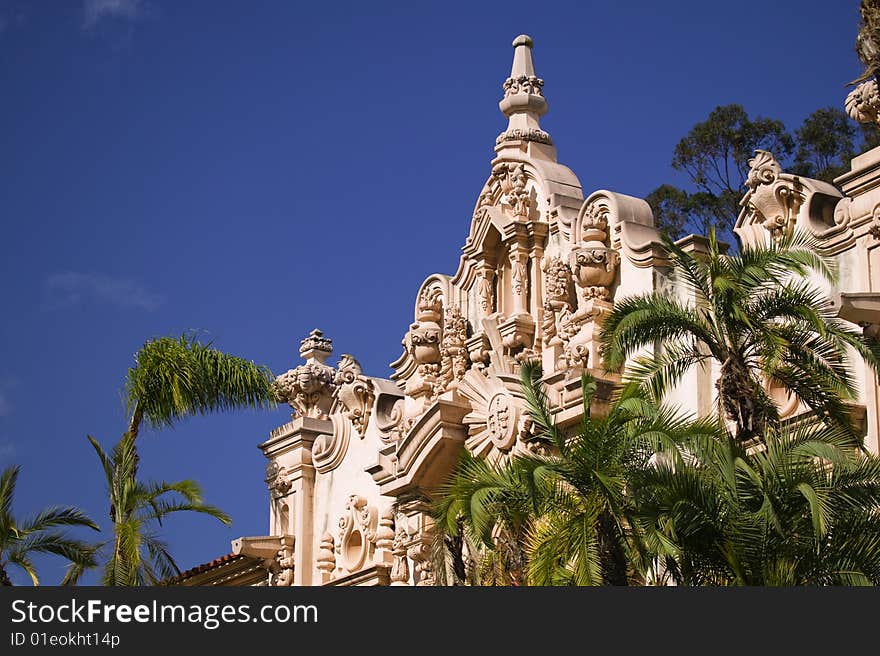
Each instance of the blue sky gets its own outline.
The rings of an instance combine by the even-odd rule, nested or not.
[[[15,511],[24,515],[53,503],[76,504],[108,527],[106,495],[86,433],[112,446],[126,425],[119,389],[135,352],[148,337],[198,330],[227,351],[258,361],[279,373],[299,363],[298,342],[315,326],[334,340],[335,356],[352,352],[371,375],[387,376],[412,315],[414,293],[427,274],[455,272],[478,192],[488,174],[494,138],[507,124],[497,107],[512,58],[511,40],[522,32],[535,38],[534,60],[551,109],[541,122],[588,193],[601,187],[642,197],[662,182],[683,182],[669,167],[674,144],[717,105],[739,102],[751,113],[781,119],[792,130],[817,107],[842,107],[846,83],[862,72],[852,49],[858,22],[858,0],[614,2],[244,2],[148,0],[0,0],[0,317],[0,466],[22,465]],[[164,479],[197,478],[209,500],[233,515],[231,527],[197,516],[168,521],[165,532],[182,569],[227,553],[232,537],[266,533],[268,516],[263,457],[255,446],[290,413],[283,409],[201,418],[141,438],[144,476]],[[45,583],[57,583],[64,568],[57,560],[39,561]]]

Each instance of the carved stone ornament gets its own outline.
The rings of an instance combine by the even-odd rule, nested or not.
[[[465,373],[470,363],[465,343],[467,338],[467,321],[461,314],[460,310],[456,307],[446,308],[444,319],[441,352],[441,359],[440,380],[445,390],[455,388]]]
[[[519,406],[502,381],[493,375],[487,377],[472,370],[467,373],[458,389],[469,401],[473,409],[463,420],[470,433],[465,445],[472,453],[492,459],[510,451],[517,439],[519,418]]]
[[[510,252],[512,290],[515,296],[521,298],[525,298],[528,294],[528,273],[526,263],[527,255],[518,252],[515,250]]]
[[[434,586],[436,582],[431,555],[431,546],[433,531],[433,525],[429,517],[421,512],[406,519],[407,535],[407,547],[406,554],[413,563],[414,567],[414,575],[417,587]]]
[[[434,375],[439,372],[439,366],[441,358],[440,349],[442,330],[440,324],[442,317],[442,307],[441,290],[435,287],[428,287],[423,290],[420,296],[417,309],[417,320],[411,325],[404,342],[404,346],[419,366],[419,371],[423,377]]]
[[[526,186],[527,181],[524,166],[520,163],[506,163],[502,162],[493,167],[492,178],[498,182],[502,192],[507,198],[507,202],[510,206],[514,217],[523,220],[528,219],[530,208],[530,196]]]
[[[560,257],[556,256],[545,260],[543,269],[544,275],[544,294],[542,330],[543,335],[542,340],[545,345],[560,343],[566,343],[573,333],[571,323],[572,307],[572,279],[570,269]]]
[[[281,547],[277,553],[275,560],[276,566],[272,568],[272,572],[270,575],[270,585],[281,587],[292,586],[294,579],[294,544],[292,536],[281,536]]]
[[[868,234],[875,240],[880,240],[880,203],[873,208],[871,215],[871,225],[868,230]],[[851,202],[847,204],[851,204]]]
[[[394,512],[392,506],[386,506],[379,518],[379,525],[376,532],[375,545],[376,549],[390,552],[392,548],[394,536]]]
[[[409,536],[406,529],[407,525],[406,516],[399,512],[395,518],[395,530],[391,550],[393,558],[393,562],[390,574],[391,586],[398,586],[409,585],[410,579],[409,563],[407,556],[407,548],[409,540]]]
[[[522,93],[543,96],[543,92],[544,80],[532,75],[520,75],[515,78],[511,77],[507,78],[503,84],[504,98],[515,94]]]
[[[325,473],[338,467],[344,459],[350,442],[353,424],[339,413],[335,412],[328,417],[332,423],[332,432],[328,434],[324,433],[320,434],[315,440],[312,447],[312,461],[318,472]]]
[[[523,129],[514,128],[500,133],[496,139],[496,145],[511,141],[530,141],[550,145],[554,145],[551,136],[545,131],[537,128]]]
[[[321,574],[321,583],[326,583],[333,579],[336,562],[334,543],[334,538],[329,532],[325,532],[322,537],[318,549],[316,559],[316,566]]]
[[[373,382],[369,377],[363,375],[362,368],[356,359],[348,354],[342,354],[334,380],[336,386],[335,395],[337,400],[342,407],[343,413],[352,423],[359,434],[364,435],[368,426],[375,394]]]
[[[874,123],[880,125],[880,93],[878,93],[878,87],[875,78],[858,85],[854,90],[849,93],[845,101],[845,108],[848,115],[856,121],[862,123]]]
[[[491,314],[495,309],[495,292],[494,285],[495,273],[494,269],[485,265],[480,268],[477,280],[477,296],[479,300],[479,305],[483,315]]]
[[[405,399],[385,394],[380,394],[377,401],[376,425],[381,440],[386,443],[396,442],[402,438],[408,431],[411,425],[405,415]]]
[[[334,388],[334,370],[324,363],[332,352],[332,343],[330,339],[324,338],[321,330],[315,329],[301,342],[300,355],[306,359],[306,363],[277,376],[274,386],[275,396],[279,401],[288,403],[298,416],[326,419],[330,409]]]
[[[583,302],[592,299],[611,300],[611,287],[614,282],[620,259],[619,253],[608,246],[608,216],[610,211],[607,205],[595,200],[582,211],[580,222],[580,240],[573,247],[569,255],[569,265],[579,292],[579,297]]]
[[[277,464],[274,460],[268,463],[266,470],[266,481],[270,492],[273,498],[279,498],[287,495],[290,491],[292,484],[284,469]]]
[[[756,150],[756,156],[748,161],[750,169],[746,182],[748,190],[740,204],[746,208],[746,221],[762,225],[770,234],[776,243],[791,233],[800,207],[804,199],[800,182],[796,176],[783,174],[780,164],[770,152],[763,150]]]
[[[339,520],[336,548],[337,571],[341,570],[345,574],[357,572],[370,563],[376,538],[377,518],[377,512],[375,508],[368,505],[366,498],[356,495],[350,495],[346,504],[346,512]]]

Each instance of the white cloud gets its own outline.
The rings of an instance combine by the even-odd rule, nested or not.
[[[84,0],[83,10],[84,14],[83,29],[91,30],[102,20],[106,18],[126,20],[134,20],[140,18],[146,10],[146,2],[142,0]]]
[[[109,303],[118,307],[151,311],[158,309],[164,302],[164,297],[133,281],[94,273],[65,272],[52,274],[45,279],[43,287],[44,297],[43,308],[48,310],[73,306],[85,301],[95,301]]]

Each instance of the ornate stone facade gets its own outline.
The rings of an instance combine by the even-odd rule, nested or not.
[[[509,124],[496,141],[485,183],[479,191],[458,268],[453,275],[431,275],[415,292],[411,324],[401,327],[403,351],[388,379],[366,375],[353,355],[343,355],[335,367],[327,363],[333,344],[317,329],[302,341],[300,352],[305,361],[277,378],[277,397],[294,408],[293,420],[277,428],[260,447],[268,460],[270,535],[236,540],[233,551],[265,567],[264,585],[431,585],[435,580],[430,552],[433,528],[426,507],[465,449],[497,462],[524,450],[539,451],[518,382],[522,361],[540,359],[551,408],[563,432],[581,420],[580,375],[589,370],[608,391],[621,377],[605,371],[597,344],[602,322],[616,299],[654,291],[694,303],[693,292],[673,275],[645,200],[602,189],[585,196],[575,174],[557,161],[555,147],[538,122],[548,109],[543,80],[535,74],[530,37],[515,38],[513,63],[499,106]],[[852,170],[831,184],[787,174],[769,151],[755,152],[735,230],[743,244],[770,243],[797,229],[813,233],[822,252],[834,257],[842,273],[840,287],[831,289],[841,317],[876,333],[880,326],[880,148],[853,159]],[[713,371],[691,369],[668,400],[697,414],[713,412]],[[857,367],[869,448],[877,452],[879,390],[874,375]],[[846,108],[859,119],[875,121],[880,110],[876,84],[872,80],[849,95]],[[802,411],[781,390],[767,387],[785,417]],[[705,252],[707,241],[691,235],[677,242],[687,252]]]

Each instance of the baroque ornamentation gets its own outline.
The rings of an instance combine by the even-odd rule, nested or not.
[[[537,128],[524,129],[514,128],[500,133],[496,139],[496,145],[511,141],[528,141],[546,144],[547,145],[553,145],[552,137],[547,132]]]
[[[270,576],[270,585],[281,587],[292,586],[294,579],[294,541],[292,536],[281,536],[281,547],[277,553],[275,560],[276,567],[271,568],[275,571]]]
[[[871,215],[871,225],[867,233],[875,240],[880,240],[880,203],[873,208]],[[851,205],[851,199],[845,198],[844,201],[849,200]]]
[[[292,486],[291,482],[283,468],[282,469],[275,460],[269,462],[266,469],[266,481],[273,498],[279,498],[288,494]]]
[[[515,295],[524,299],[528,294],[528,274],[525,260],[526,256],[514,250],[510,252],[511,272],[511,276],[512,288]]]
[[[323,337],[321,330],[315,329],[301,342],[300,353],[307,362],[278,376],[274,384],[274,390],[277,399],[290,405],[298,416],[326,419],[330,409],[334,387],[334,370],[324,363],[332,352],[332,340]]]
[[[387,394],[380,394],[377,403],[376,425],[381,440],[386,443],[396,442],[406,434],[411,426],[405,415],[405,399]]]
[[[393,560],[390,576],[392,586],[408,585],[410,579],[409,564],[407,556],[407,546],[409,541],[409,537],[406,528],[406,516],[399,512],[395,518],[395,531],[391,549]]]
[[[530,76],[522,75],[520,76],[507,78],[503,84],[504,98],[515,94],[524,93],[534,95],[543,96],[543,92],[544,80],[532,75]]]
[[[394,512],[392,506],[387,506],[380,515],[379,522],[379,526],[376,533],[375,545],[377,550],[390,551],[392,547],[394,538]]]
[[[350,495],[346,504],[346,513],[340,518],[338,526],[338,535],[335,548],[337,567],[346,573],[356,572],[368,564],[371,557],[376,537],[377,517],[377,512],[375,508],[368,505],[366,499],[358,495]]]
[[[318,549],[316,559],[316,566],[321,574],[321,583],[328,583],[333,577],[336,566],[336,561],[334,543],[334,538],[329,532],[325,532],[322,537]]]
[[[878,87],[875,78],[858,85],[855,89],[849,93],[845,101],[845,108],[848,115],[856,121],[862,123],[874,123],[880,125],[880,93],[878,93]]]
[[[493,169],[492,177],[499,182],[502,192],[507,195],[507,200],[512,209],[514,217],[521,219],[527,219],[530,211],[530,196],[526,186],[527,181],[524,166],[520,163],[502,163],[497,164]]]
[[[332,423],[332,431],[328,434],[321,433],[315,440],[312,446],[312,460],[317,471],[324,473],[336,468],[341,464],[348,450],[352,429],[352,424],[338,412],[335,412],[328,417]]]
[[[491,314],[495,308],[495,292],[494,285],[495,271],[490,267],[485,265],[480,268],[477,280],[477,293],[480,307],[484,315]]]
[[[579,290],[579,295],[582,301],[594,299],[611,300],[611,290],[620,260],[619,252],[608,246],[609,207],[598,199],[585,207],[581,214],[579,232],[579,241],[572,249],[569,256],[569,266]]]
[[[517,428],[520,416],[519,405],[501,380],[493,375],[485,376],[472,369],[465,376],[458,391],[470,401],[473,410],[463,418],[464,425],[468,426],[469,436],[466,442],[467,448],[476,455],[495,458],[510,451],[517,439]]]
[[[468,368],[469,362],[468,354],[465,344],[467,337],[467,321],[461,314],[460,310],[454,306],[446,309],[444,320],[441,350],[441,359],[440,380],[446,390],[456,387]]]
[[[352,423],[359,434],[364,435],[368,426],[375,394],[373,382],[369,377],[363,375],[362,367],[354,357],[348,354],[342,354],[334,380],[336,386],[335,395],[337,400],[343,409],[343,413]]]
[[[572,308],[571,297],[572,280],[570,270],[564,261],[558,257],[553,257],[545,261],[544,272],[544,294],[542,331],[544,344],[548,345],[552,343],[566,343],[573,334],[571,320]]]
[[[800,182],[797,177],[784,175],[779,164],[770,152],[763,150],[756,150],[756,156],[748,161],[750,168],[746,183],[748,190],[740,204],[746,208],[748,222],[761,224],[770,234],[773,241],[778,242],[791,232],[799,209],[804,199]]]
[[[442,308],[441,290],[435,287],[428,287],[422,291],[417,308],[417,320],[411,325],[404,342],[406,348],[418,365],[419,371],[423,378],[431,378],[438,373],[441,359],[440,347],[442,331],[440,324]]]

